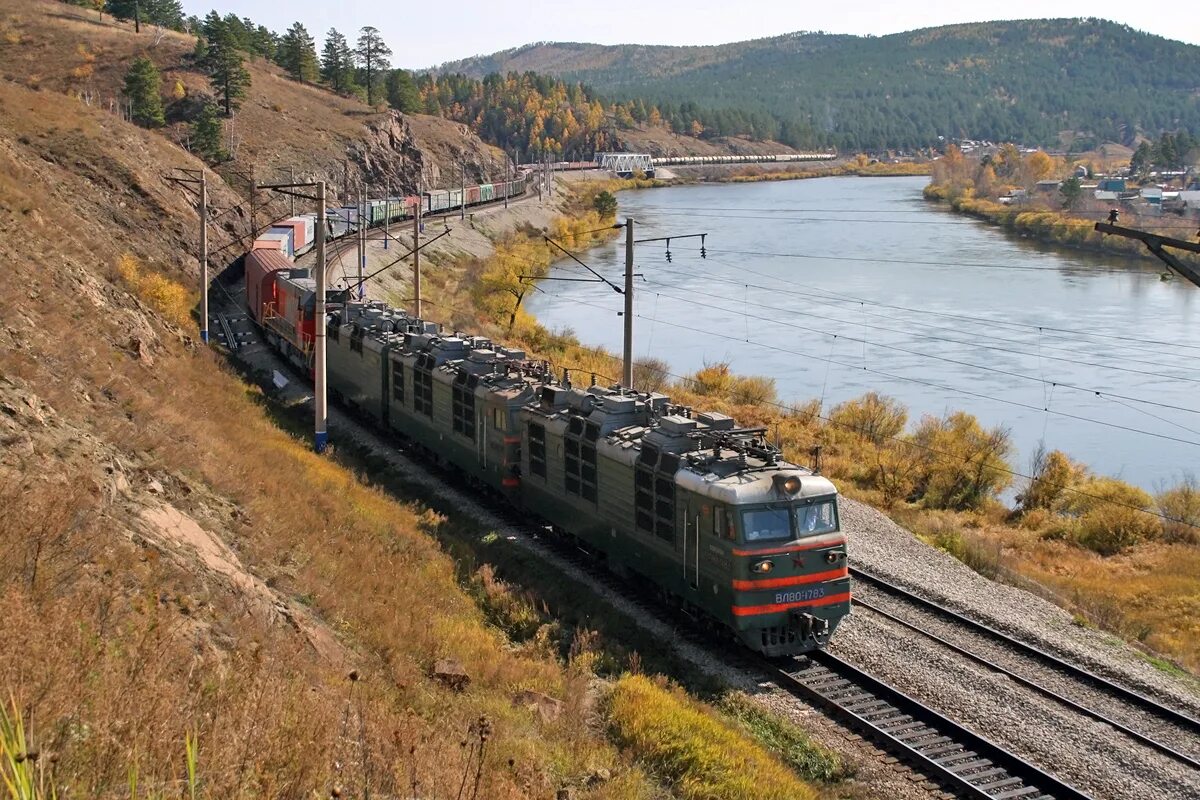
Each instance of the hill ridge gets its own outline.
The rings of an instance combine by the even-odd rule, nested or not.
[[[779,126],[805,131],[814,143],[847,148],[926,147],[954,137],[1018,141],[1025,144],[1056,145],[1063,131],[1079,132],[1090,138],[1133,144],[1138,137],[1183,128],[1200,131],[1200,48],[1093,16],[969,23],[924,28],[878,36],[799,31],[720,45],[600,45],[576,42],[535,43],[440,65],[435,71],[480,76],[488,72],[533,71],[583,83],[615,99],[674,104],[692,103],[708,108],[772,113]]]

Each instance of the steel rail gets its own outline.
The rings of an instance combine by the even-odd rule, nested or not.
[[[959,612],[916,594],[881,577],[857,567],[852,566],[848,569],[853,577],[882,588],[932,612],[999,640],[1028,656],[1035,658],[1080,680],[1088,682],[1118,697],[1190,732],[1200,735],[1200,721],[1184,712],[1161,703],[1141,693],[1121,685]]]
[[[816,705],[830,715],[899,756],[924,773],[965,796],[983,800],[1090,800],[1089,796],[1011,752],[826,651],[818,651],[784,665],[772,664],[770,674],[780,687]]]
[[[893,614],[858,598],[854,598],[853,605],[867,609],[911,630],[921,634],[960,655],[1008,677],[1015,682],[1054,700],[1083,715],[1104,723],[1147,746],[1196,769],[1200,769],[1199,761],[1125,725],[1081,704],[1015,672],[949,641]]]

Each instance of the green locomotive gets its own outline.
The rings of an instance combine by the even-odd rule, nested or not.
[[[836,488],[826,478],[785,461],[759,429],[739,429],[730,417],[672,405],[665,395],[594,386],[583,389],[555,379],[548,366],[480,337],[443,334],[437,326],[376,303],[349,302],[331,314],[328,329],[329,387],[340,400],[497,492],[525,512],[602,555],[615,571],[653,584],[665,599],[723,627],[752,649],[767,655],[795,654],[824,646],[850,607],[846,539],[839,526]]]

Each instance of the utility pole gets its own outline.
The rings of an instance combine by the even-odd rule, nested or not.
[[[348,202],[349,198],[349,175],[348,158],[343,158],[343,187],[342,198],[344,198],[344,202]]]
[[[251,247],[256,237],[256,204],[255,202],[257,190],[253,164],[251,164],[249,170],[250,189],[249,204],[249,233]]]
[[[419,194],[413,217],[413,246],[414,250],[413,257],[413,280],[415,311],[415,317],[420,318],[422,314],[421,279],[420,265],[419,242],[421,207],[421,198]]]
[[[623,377],[622,382],[626,388],[633,389],[633,326],[634,306],[633,302],[634,256],[634,219],[627,216],[625,224],[626,232],[625,257],[624,305]]]
[[[389,241],[391,193],[390,180],[386,185],[385,190],[386,194],[384,200],[385,205],[384,224],[384,231],[383,246],[386,251],[388,249]]]
[[[363,276],[366,256],[365,252],[366,236],[366,203],[363,185],[360,182],[358,196],[358,219],[357,242],[357,266],[358,290],[359,300],[365,296],[365,286],[363,282]]]
[[[200,226],[199,247],[197,255],[200,277],[200,293],[201,297],[199,317],[200,336],[203,343],[209,342],[208,265],[208,204],[206,176],[203,169],[197,170],[182,168],[175,168],[174,172],[180,172],[184,175],[167,175],[163,177],[167,182],[189,187],[197,187],[197,209]]]
[[[304,194],[300,196],[317,202],[317,221],[315,227],[315,249],[316,253],[313,352],[314,408],[314,448],[319,454],[325,450],[328,438],[327,429],[327,324],[327,304],[326,295],[327,273],[326,230],[328,222],[327,207],[327,183],[323,181],[265,185],[259,188],[295,193],[297,189],[316,187],[316,196]]]
[[[466,204],[465,187],[465,161],[460,161],[460,220],[465,220],[466,216],[465,208]]]
[[[290,217],[296,217],[296,198],[293,193],[290,197]],[[291,183],[295,183],[295,170],[294,166],[289,166],[289,180]]]
[[[510,167],[507,153],[505,153],[504,168],[504,206],[506,210],[508,208],[510,180]]]
[[[318,207],[318,223],[316,227],[316,287],[314,333],[314,409],[315,413],[314,426],[314,446],[317,453],[324,452],[327,442],[326,348],[326,238],[325,234],[326,220],[326,181],[317,181]]]
[[[201,170],[200,179],[200,193],[198,209],[200,224],[200,245],[199,260],[201,297],[200,320],[200,333],[202,342],[207,343],[209,339],[208,318],[208,246],[207,223],[207,187],[205,174]]]

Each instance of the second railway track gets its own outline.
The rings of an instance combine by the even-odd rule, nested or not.
[[[855,604],[934,641],[969,659],[1069,708],[1075,712],[1108,725],[1137,743],[1157,751],[1194,770],[1200,770],[1200,721],[1186,713],[1086,669],[1019,639],[860,569],[852,568],[851,573],[857,582],[878,591],[888,602],[918,610],[916,618],[892,606],[892,611],[856,594]],[[936,617],[976,638],[973,646],[950,640],[943,631],[930,630],[928,616]],[[1071,685],[1053,687],[1046,684],[1065,682],[1085,688],[1083,693]],[[1004,657],[1004,650],[1015,653],[1016,657]]]
[[[811,703],[894,754],[960,796],[988,800],[1085,800],[1088,796],[1045,771],[854,666],[825,651],[784,664],[775,664],[770,673],[771,679],[786,690]]]

